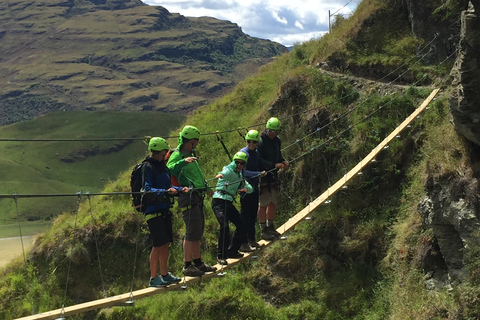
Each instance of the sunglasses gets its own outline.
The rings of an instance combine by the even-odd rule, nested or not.
[[[254,144],[258,144],[258,141],[251,140],[247,140],[247,142],[248,144],[253,143]]]
[[[235,161],[235,164],[245,166],[246,163],[242,161]]]
[[[270,132],[274,134],[278,134],[278,130],[273,130],[269,129],[269,133]]]

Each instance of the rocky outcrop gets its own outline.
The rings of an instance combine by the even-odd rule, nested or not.
[[[430,43],[429,54],[424,60],[429,60],[430,63],[443,61],[448,56],[455,51],[455,46],[458,41],[459,28],[458,23],[459,10],[450,11],[442,10],[442,7],[436,7],[435,2],[429,3],[423,1],[411,0],[406,0],[405,3],[408,14],[408,18],[412,32],[415,37],[424,39],[426,43]],[[422,55],[426,53],[423,51]]]
[[[461,177],[456,174],[432,175],[427,179],[426,188],[427,193],[418,205],[418,210],[422,218],[423,224],[426,229],[432,228],[435,238],[438,244],[439,250],[445,262],[450,279],[455,280],[462,280],[463,262],[463,250],[471,243],[472,235],[480,226],[479,213],[479,202],[478,193],[479,191],[478,180],[472,177],[472,173],[468,172],[465,176]],[[436,270],[424,270],[430,272]]]
[[[451,73],[454,78],[453,89],[450,99],[450,111],[452,116],[452,120],[457,130],[469,140],[480,146],[480,47],[480,14],[480,4],[476,10],[477,11],[469,10],[463,12],[461,17],[462,25],[460,37],[461,37],[458,56]]]

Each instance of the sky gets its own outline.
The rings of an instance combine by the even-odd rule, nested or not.
[[[360,0],[243,0],[142,0],[145,4],[163,7],[173,13],[177,13],[189,17],[211,16],[221,20],[228,20],[240,26],[244,33],[254,37],[271,40],[282,44],[286,46],[290,46],[321,37],[328,31],[329,17],[329,9],[331,15],[337,14],[348,15],[355,9]],[[330,17],[332,22],[335,17]]]

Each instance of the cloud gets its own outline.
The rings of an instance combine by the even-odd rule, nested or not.
[[[224,20],[228,20],[239,25],[245,33],[251,36],[275,41],[287,46],[304,42],[321,36],[328,31],[328,9],[332,13],[338,10],[342,14],[349,14],[356,6],[356,0],[345,6],[350,0],[330,0],[324,1],[320,0],[304,0],[300,1],[288,0],[169,0],[165,1],[159,0],[143,0],[146,4],[162,6],[171,12],[180,13],[181,15],[194,17],[209,16]]]

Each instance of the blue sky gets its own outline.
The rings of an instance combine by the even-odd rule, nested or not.
[[[331,14],[336,12],[346,15],[350,14],[356,7],[361,0],[244,0],[141,0],[147,4],[165,7],[169,11],[191,17],[209,16],[224,20],[228,20],[239,25],[245,33],[251,36],[271,40],[289,46],[309,40],[313,38],[318,38],[328,31],[329,9]]]

